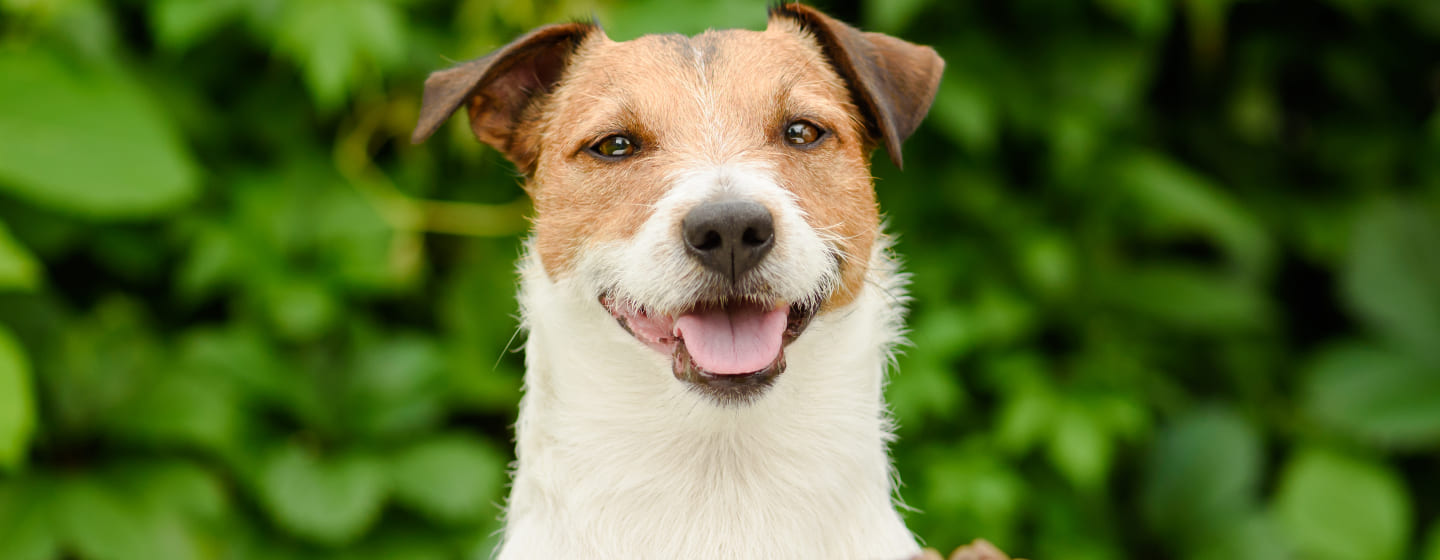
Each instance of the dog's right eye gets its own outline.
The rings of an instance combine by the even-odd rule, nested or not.
[[[616,134],[608,136],[591,146],[590,151],[604,158],[611,159],[617,159],[627,157],[634,154],[637,149],[637,144],[630,138],[623,135]]]

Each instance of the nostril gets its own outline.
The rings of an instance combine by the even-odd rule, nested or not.
[[[691,244],[696,249],[702,251],[711,251],[720,248],[723,244],[722,238],[719,232],[712,230],[706,232],[700,242]]]
[[[769,242],[773,237],[773,233],[767,229],[763,232],[759,229],[752,227],[744,230],[742,235],[741,242],[746,245],[752,247],[762,245]]]

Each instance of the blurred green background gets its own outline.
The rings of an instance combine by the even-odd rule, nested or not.
[[[878,193],[914,277],[913,338],[887,391],[900,426],[894,453],[913,530],[943,550],[982,536],[1031,559],[1440,559],[1440,0],[866,0],[819,4],[841,19],[937,47],[949,66],[929,121],[906,145],[907,173],[875,157]],[[483,54],[535,25],[594,15],[617,40],[651,32],[764,26],[762,2],[426,0],[0,0],[0,559],[485,558],[492,546],[523,362],[516,348],[512,272],[527,207],[513,168],[454,122],[422,147],[408,143],[426,73]]]

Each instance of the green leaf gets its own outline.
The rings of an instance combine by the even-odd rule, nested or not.
[[[340,309],[338,294],[331,290],[320,280],[312,278],[292,278],[273,281],[266,286],[265,303],[271,322],[282,336],[295,340],[310,340],[328,331],[339,317]]]
[[[399,436],[423,431],[436,423],[443,413],[444,388],[442,374],[443,358],[438,347],[431,339],[415,334],[386,333],[381,336],[360,337],[357,341],[349,387],[345,400],[350,426],[354,432],[374,437]]]
[[[226,489],[223,483],[216,474],[196,464],[182,461],[171,461],[163,463],[147,463],[139,473],[138,487],[163,510],[190,516],[211,519],[219,518],[228,508]]]
[[[923,501],[920,505],[927,514],[947,519],[963,520],[961,527],[954,527],[958,534],[967,534],[963,529],[973,529],[991,541],[1002,540],[1024,516],[1028,493],[1025,482],[1012,465],[1007,464],[983,445],[968,445],[963,443],[942,449],[922,465]]]
[[[401,453],[392,463],[391,470],[396,498],[403,503],[441,522],[458,523],[473,521],[497,512],[492,505],[502,498],[502,491],[505,480],[505,459],[502,454],[480,440],[456,434],[439,436],[420,442]]]
[[[31,369],[23,348],[4,325],[0,325],[0,468],[14,470],[24,464],[30,441],[35,428],[36,416],[31,380]]]
[[[231,445],[243,422],[241,403],[234,388],[213,372],[178,369],[166,372],[143,389],[125,408],[113,425],[115,433],[147,443],[168,443],[197,446],[205,450],[224,451]]]
[[[54,499],[53,521],[63,528],[66,544],[88,560],[182,560],[195,557],[198,553],[175,517],[156,514],[154,510],[136,502],[128,495],[105,485],[99,478],[73,478],[62,481]]]
[[[1344,265],[1341,283],[1343,301],[1360,318],[1386,336],[1432,358],[1440,357],[1440,216],[1421,205],[1392,199],[1373,204],[1360,212],[1352,229],[1349,250]]]
[[[1057,412],[1048,448],[1048,456],[1052,464],[1071,484],[1084,491],[1095,491],[1102,487],[1109,472],[1114,453],[1114,439],[1100,420],[1083,407],[1075,403],[1065,403]]]
[[[1259,329],[1271,321],[1271,310],[1268,302],[1255,284],[1199,267],[1175,264],[1155,264],[1131,270],[1116,272],[1108,280],[1101,294],[1113,305],[1177,328],[1213,332]]]
[[[277,524],[296,536],[328,545],[338,545],[352,542],[362,536],[377,519],[387,491],[385,471],[379,461],[364,455],[348,455],[337,457],[319,457],[300,445],[291,443],[273,453],[262,467],[259,483],[261,501]]]
[[[1159,435],[1149,461],[1143,488],[1142,510],[1148,523],[1163,535],[1196,543],[1214,540],[1237,517],[1254,506],[1263,465],[1262,441],[1252,425],[1232,411],[1224,409],[1209,409],[1191,413],[1179,419]]]
[[[1272,518],[1262,513],[1250,512],[1234,518],[1219,520],[1226,524],[1219,532],[1202,541],[1186,543],[1186,558],[1190,560],[1233,560],[1239,558],[1247,560],[1293,560],[1295,557]]]
[[[0,484],[0,557],[9,560],[50,560],[57,557],[59,538],[50,522],[51,516],[48,511],[52,489],[48,481],[42,479],[19,477]]]
[[[197,43],[222,25],[241,16],[244,8],[244,3],[238,0],[159,0],[150,7],[151,22],[160,44],[172,51],[183,50]]]
[[[333,108],[342,102],[351,87],[366,69],[382,68],[396,61],[403,54],[405,29],[403,16],[391,3],[379,0],[296,0],[286,4],[277,33],[276,47],[301,65],[305,81],[317,104],[323,108]]]
[[[1000,410],[996,432],[997,443],[1006,450],[1012,453],[1024,453],[1033,447],[1040,437],[1051,431],[1056,415],[1055,407],[1057,403],[1055,398],[1049,391],[1040,389],[1026,389],[1018,392],[1008,399]]]
[[[41,275],[41,266],[30,251],[13,238],[3,222],[0,222],[0,291],[13,289],[30,290],[34,288],[39,284]]]
[[[1271,254],[1271,242],[1259,221],[1215,183],[1167,157],[1151,152],[1140,152],[1118,160],[1117,180],[1143,212],[1138,213],[1152,231],[1165,236],[1200,234],[1209,237],[1228,253],[1235,262],[1251,270],[1266,264]]]
[[[1306,380],[1303,402],[1305,410],[1328,427],[1373,443],[1406,447],[1422,447],[1440,443],[1440,368],[1391,350],[1360,343],[1352,343],[1324,351],[1314,362]]]
[[[1076,284],[1078,266],[1074,247],[1064,236],[1051,232],[1038,232],[1025,239],[1018,254],[1017,263],[1027,282],[1039,295],[1049,298],[1059,298],[1071,295]]]
[[[1412,524],[1411,505],[1406,488],[1397,474],[1385,465],[1344,455],[1326,449],[1308,449],[1298,452],[1282,472],[1273,508],[1281,528],[1303,558],[1319,560],[1393,560],[1404,556]]]
[[[61,211],[97,218],[134,218],[162,213],[183,205],[195,196],[198,179],[195,165],[169,120],[148,101],[148,95],[129,79],[116,71],[95,67],[75,68],[38,48],[23,51],[0,50],[0,106],[6,107],[0,114],[0,191]]]

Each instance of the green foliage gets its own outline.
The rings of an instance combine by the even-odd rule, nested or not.
[[[0,105],[7,107],[0,121],[0,188],[20,198],[71,213],[97,217],[143,217],[175,210],[195,196],[197,179],[195,165],[179,141],[169,121],[128,76],[100,64],[65,60],[41,51],[16,52],[12,50],[0,51],[0,73],[8,77],[0,87]]]
[[[1389,559],[1402,557],[1407,544],[1411,513],[1409,499],[1399,479],[1390,468],[1323,450],[1301,450],[1283,472],[1282,484],[1277,493],[1275,508],[1279,523],[1304,557],[1322,559]]]
[[[30,380],[31,370],[23,350],[8,329],[0,328],[0,469],[13,470],[22,463],[35,427],[35,411]]]
[[[906,145],[906,173],[875,157],[878,192],[914,280],[911,340],[886,391],[900,427],[894,453],[912,530],[941,549],[981,536],[1030,558],[1440,559],[1440,192],[1440,121],[1433,55],[1440,47],[1440,5],[1432,0],[969,2],[863,0],[819,4],[841,18],[938,48],[948,67],[929,120]],[[512,269],[527,208],[511,167],[456,125],[419,148],[407,142],[427,72],[488,52],[535,25],[595,14],[612,37],[764,25],[764,2],[744,0],[664,1],[387,0],[0,0],[0,332],[0,559],[481,558],[493,549],[523,363],[516,352]]]

